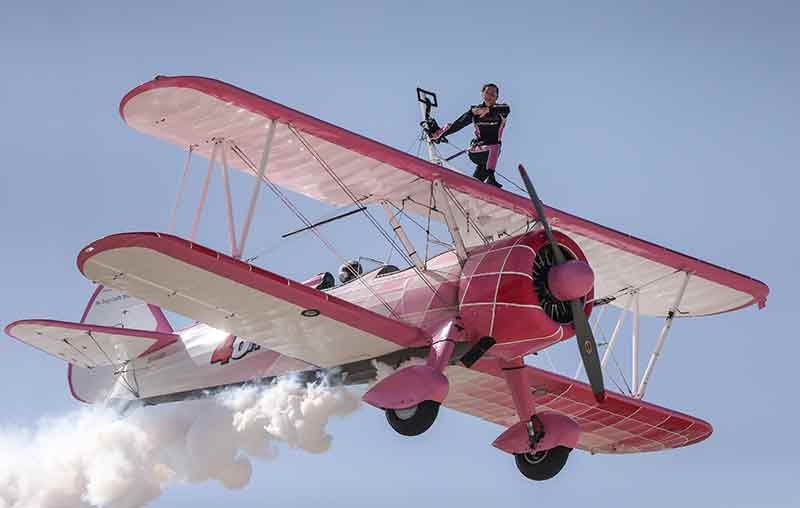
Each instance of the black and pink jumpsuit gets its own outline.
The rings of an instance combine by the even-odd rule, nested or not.
[[[437,137],[445,137],[449,134],[457,132],[462,129],[470,123],[474,124],[475,137],[472,141],[469,151],[469,158],[477,166],[473,176],[482,181],[486,181],[488,177],[490,182],[494,184],[494,173],[501,149],[501,140],[506,121],[511,109],[507,104],[495,104],[486,115],[480,116],[473,114],[473,109],[487,106],[483,103],[469,109],[451,124],[446,124]]]

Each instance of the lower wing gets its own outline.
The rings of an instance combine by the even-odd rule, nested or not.
[[[703,420],[609,391],[603,404],[596,403],[590,385],[533,367],[528,365],[526,369],[537,412],[554,411],[570,417],[580,425],[582,431],[578,447],[591,453],[638,453],[676,448],[693,444],[706,439],[712,432],[712,426]],[[479,361],[472,369],[456,366],[447,367],[446,374],[450,382],[450,391],[444,405],[448,408],[508,427],[518,422],[518,417],[509,391],[500,369],[492,359]]]
[[[424,345],[426,338],[418,328],[379,314],[336,297],[175,236],[156,233],[127,233],[109,236],[93,243],[82,251],[78,259],[79,270],[89,279],[117,289],[147,302],[183,315],[292,358],[325,368],[376,357],[408,347]]]

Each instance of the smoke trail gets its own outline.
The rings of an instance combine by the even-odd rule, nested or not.
[[[396,365],[392,365],[375,360],[371,362],[376,371],[376,377],[369,384],[370,387],[397,371],[401,370],[407,367],[418,365],[426,365],[426,359],[416,357],[412,357]]]
[[[277,458],[279,442],[314,453],[322,453],[330,449],[332,438],[325,429],[330,417],[348,415],[357,409],[360,400],[346,389],[321,383],[306,385],[293,380],[283,380],[267,387],[248,387],[226,391],[213,399],[186,402],[163,409],[157,408],[138,409],[124,419],[109,409],[89,408],[61,417],[41,420],[35,429],[0,428],[0,508],[65,508],[86,507],[137,508],[158,497],[165,488],[177,482],[201,482],[216,480],[231,490],[248,485],[252,472],[251,458],[270,460]]]

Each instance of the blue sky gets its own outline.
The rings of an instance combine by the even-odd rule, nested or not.
[[[796,313],[790,296],[798,282],[797,210],[800,66],[800,8],[795,2],[467,2],[423,4],[377,3],[174,2],[169,5],[33,1],[0,7],[0,147],[3,168],[0,172],[0,324],[36,316],[77,321],[93,288],[75,269],[75,256],[85,244],[116,231],[165,230],[177,188],[183,153],[128,129],[116,113],[120,98],[130,89],[157,74],[193,74],[218,78],[404,150],[417,137],[416,85],[440,92],[439,121],[450,121],[478,99],[481,83],[494,80],[513,109],[498,169],[513,179],[516,162],[525,162],[545,203],[755,277],[772,287],[767,309],[676,323],[648,393],[648,400],[707,419],[716,433],[704,443],[678,451],[637,456],[592,456],[576,452],[558,478],[538,485],[521,478],[510,458],[490,447],[500,428],[445,410],[431,431],[412,441],[393,434],[379,412],[367,408],[332,424],[333,449],[320,457],[286,449],[277,462],[258,464],[250,486],[230,492],[216,484],[176,486],[151,507],[351,504],[356,506],[455,503],[465,506],[593,503],[593,507],[626,505],[795,506],[800,500],[792,483],[798,471],[798,448],[792,425],[798,418],[794,353]],[[79,406],[68,394],[64,364],[8,338],[0,341],[0,388],[5,406],[0,423],[31,426],[41,417],[63,414]],[[309,237],[278,243],[279,236],[297,224],[269,197],[263,200],[249,243],[251,254],[272,247],[258,262],[266,268],[299,279],[337,266]],[[384,257],[385,246],[355,219],[324,230],[346,256]],[[226,241],[218,180],[199,241],[223,249]],[[566,347],[553,354],[561,372],[574,373],[576,354]],[[329,212],[307,200],[297,200],[313,217]],[[247,180],[235,177],[234,193],[246,202]],[[191,210],[183,208],[179,231],[188,236]],[[463,146],[469,138],[467,131],[451,139]]]

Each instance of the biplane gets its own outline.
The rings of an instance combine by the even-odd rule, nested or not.
[[[326,372],[345,384],[371,384],[362,400],[384,412],[392,429],[405,436],[420,435],[433,425],[441,405],[504,426],[493,446],[514,456],[521,474],[533,480],[546,480],[560,472],[573,448],[593,453],[639,453],[683,447],[707,439],[713,427],[701,419],[645,402],[643,396],[674,320],[720,314],[766,303],[769,287],[755,279],[595,223],[541,203],[523,167],[519,167],[528,196],[489,186],[450,168],[427,137],[431,160],[421,159],[218,80],[199,77],[158,77],[129,91],[118,110],[130,127],[178,146],[188,152],[175,210],[180,203],[192,155],[208,159],[208,168],[188,239],[174,235],[175,211],[169,233],[133,232],[109,235],[80,250],[77,269],[97,286],[79,323],[44,319],[16,321],[5,328],[7,334],[68,362],[68,383],[73,396],[82,402],[135,401],[151,404],[184,400],[246,383],[267,383],[281,375],[299,375],[311,382]],[[325,244],[321,230],[293,202],[287,190],[366,217],[408,266],[381,265],[368,272],[350,265],[338,286],[329,272],[299,283],[242,259],[263,186]],[[635,353],[630,394],[605,390],[603,369],[625,318],[633,318],[633,347],[636,352],[640,315],[664,321],[655,347],[642,373]],[[220,170],[225,195],[229,254],[195,242],[213,171]],[[526,364],[525,358],[575,336],[588,384]],[[452,240],[441,254],[423,260],[399,218],[400,211],[442,224]],[[230,168],[252,175],[254,182],[241,231],[236,229],[229,180]],[[608,306],[622,311],[601,359],[588,317]],[[418,89],[424,126],[436,104],[436,95]],[[192,319],[196,324],[174,331],[162,308]],[[377,361],[400,368],[376,381]]]

